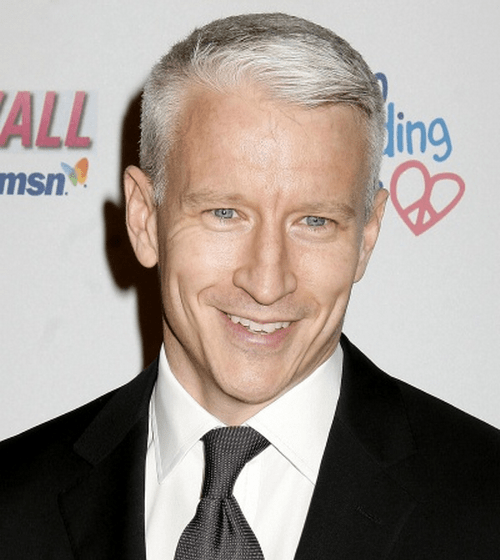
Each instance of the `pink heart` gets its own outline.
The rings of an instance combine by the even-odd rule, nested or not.
[[[462,197],[465,191],[465,184],[462,178],[456,174],[452,173],[441,173],[431,176],[425,165],[419,161],[415,160],[410,160],[400,165],[394,172],[391,179],[390,188],[391,199],[396,210],[405,223],[416,236],[420,235],[432,227],[449,213],[458,203]],[[397,189],[399,179],[404,172],[412,168],[418,169],[421,173],[424,179],[425,188],[422,197],[404,208],[399,202]],[[444,180],[451,180],[457,183],[458,187],[458,191],[448,204],[440,211],[436,211],[431,202],[431,195],[438,182]],[[416,219],[413,222],[410,216],[417,209]],[[424,220],[427,214],[428,218],[426,222]]]

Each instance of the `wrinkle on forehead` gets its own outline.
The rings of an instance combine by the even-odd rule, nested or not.
[[[369,167],[361,162],[357,168],[342,163],[353,159],[350,154],[366,149],[366,135],[358,133],[364,124],[356,109],[343,105],[307,109],[269,99],[262,91],[248,87],[228,93],[221,93],[199,88],[191,93],[185,104],[178,135],[169,159],[169,175],[175,174],[177,186],[182,186],[177,194],[183,202],[191,201],[202,194],[195,192],[201,189],[216,189],[219,185],[210,185],[210,173],[214,172],[219,177],[228,178],[224,188],[231,190],[230,175],[233,180],[248,183],[250,177],[266,184],[266,194],[278,196],[289,185],[300,185],[301,172],[306,169],[310,178],[316,178],[317,185],[326,185],[339,180],[353,179],[352,184],[363,182]],[[333,159],[329,149],[325,149],[325,137],[336,155]],[[316,185],[304,184],[300,188],[315,189]],[[351,139],[351,146],[345,142],[345,138]]]

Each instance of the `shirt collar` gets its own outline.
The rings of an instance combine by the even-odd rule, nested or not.
[[[205,433],[214,428],[225,425],[196,402],[196,401],[182,386],[172,373],[163,346],[160,352],[158,377],[153,395],[152,406],[152,427],[158,478],[160,482],[178,465],[193,446],[202,438]]]
[[[343,355],[339,344],[333,355],[308,377],[244,423],[258,431],[310,481],[315,484],[324,450],[333,419],[339,395]],[[159,483],[176,467],[195,444],[211,429],[225,425],[202,407],[181,385],[171,371],[163,347],[160,353],[158,378],[152,398],[152,433],[156,459],[157,472]]]
[[[315,485],[321,461],[333,420],[340,390],[343,354],[339,344],[333,355],[308,377],[250,419],[246,424],[257,430],[305,476]]]

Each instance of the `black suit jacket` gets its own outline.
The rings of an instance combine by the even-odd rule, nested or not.
[[[418,560],[465,559],[498,560],[500,556],[500,436],[497,430],[410,386],[383,373],[343,337],[344,367],[340,398],[300,543],[295,558],[299,560],[358,560],[385,559]],[[102,560],[145,560],[144,514],[144,471],[148,424],[148,405],[158,370],[156,361],[129,384],[79,409],[0,444],[0,560]]]

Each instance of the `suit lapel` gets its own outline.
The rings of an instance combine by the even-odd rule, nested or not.
[[[299,560],[338,558],[345,560],[379,560],[387,557],[416,503],[390,473],[391,467],[416,452],[398,387],[395,382],[375,366],[343,337],[344,367],[340,398],[303,532],[295,558]]]
[[[149,400],[157,373],[157,361],[138,377],[116,392],[79,439],[73,447],[76,454],[74,484],[59,496],[60,508],[76,560],[97,560],[106,558],[119,558],[123,560],[145,560],[144,509],[144,478],[147,441]]]

